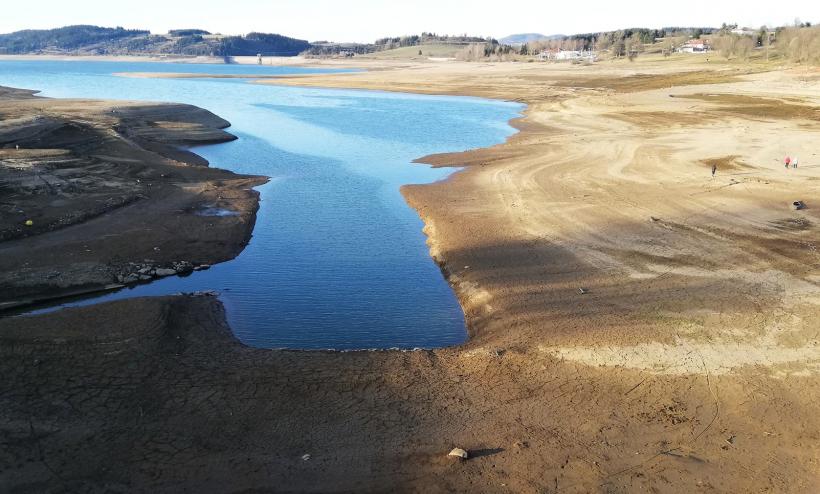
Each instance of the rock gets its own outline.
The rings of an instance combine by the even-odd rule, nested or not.
[[[310,454],[306,454],[301,457],[301,458],[303,461],[307,461],[311,459],[311,455]]]
[[[151,273],[152,268],[148,267],[144,267],[137,272],[142,275],[147,275]]]
[[[140,281],[147,281],[152,279],[152,277],[150,275],[146,274],[141,274],[139,277]]]
[[[450,457],[457,457],[463,460],[466,460],[469,456],[467,451],[461,448],[455,448],[447,455]]]
[[[189,262],[185,261],[181,261],[183,262],[175,263],[174,268],[176,272],[182,274],[191,272],[193,269],[193,267]]]
[[[140,280],[139,279],[139,275],[132,273],[133,274],[129,274],[123,278],[122,283],[126,284],[130,284],[135,283]]]
[[[795,210],[800,210],[805,209],[805,204],[801,201],[794,201],[792,204],[792,208]]]
[[[579,293],[582,295],[588,294],[589,293],[589,289],[582,287],[580,288],[579,289]]]
[[[177,271],[173,269],[161,268],[157,268],[159,269],[156,269],[155,273],[157,277],[163,277],[175,275],[177,274]]]
[[[203,264],[198,267],[202,270],[207,270],[211,268],[211,265],[207,264]]]
[[[190,293],[190,295],[195,296],[199,296],[216,297],[219,295],[218,292],[211,290],[207,291],[202,291]]]

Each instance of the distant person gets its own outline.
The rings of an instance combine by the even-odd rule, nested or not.
[[[791,158],[787,156],[784,161],[785,165],[786,170],[787,169],[790,167],[791,159]]]
[[[713,178],[714,178],[717,170],[717,168],[716,164],[713,164],[712,166],[711,173]]]
[[[798,159],[796,156],[792,161],[792,167],[793,169],[797,169],[798,165]]]

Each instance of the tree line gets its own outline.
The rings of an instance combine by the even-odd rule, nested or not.
[[[274,34],[253,32],[243,36],[210,36],[209,32],[197,29],[171,30],[168,35],[154,35],[146,30],[128,30],[121,27],[112,28],[84,25],[79,25],[46,30],[26,30],[13,33],[0,35],[0,54],[26,54],[50,52],[84,53],[95,54],[150,54],[232,56],[254,56],[260,53],[267,56],[295,56],[310,48],[311,44],[307,41]]]
[[[491,38],[486,38],[463,35],[454,36],[450,35],[439,35],[435,33],[427,32],[422,32],[421,35],[411,35],[396,37],[388,37],[377,39],[374,43],[376,51],[387,50],[411,46],[417,46],[427,44],[457,44],[480,43],[487,41],[491,41]]]
[[[71,51],[90,45],[102,43],[109,43],[124,39],[150,35],[150,31],[142,30],[128,30],[121,27],[108,28],[86,25],[77,25],[47,30],[26,30],[0,35],[0,53],[7,54],[27,54],[52,49]]]
[[[683,28],[673,27],[656,30],[636,28],[591,34],[582,34],[527,43],[519,49],[520,56],[534,55],[544,51],[581,51],[588,50],[618,58],[626,57],[633,59],[650,48],[666,56],[678,50],[688,41],[700,39],[707,43],[714,52],[727,59],[748,60],[756,50],[760,50],[768,60],[772,55],[798,63],[820,64],[820,26],[814,26],[808,22],[795,21],[794,25],[771,28],[764,26],[752,31],[746,30],[738,34],[738,24],[724,24],[719,28]]]

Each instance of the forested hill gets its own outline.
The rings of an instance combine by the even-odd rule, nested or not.
[[[523,33],[519,34],[510,35],[500,39],[499,42],[503,44],[514,45],[518,45],[540,41],[547,41],[566,38],[566,36],[558,34],[549,36],[538,33]]]
[[[276,34],[253,33],[243,36],[225,36],[198,29],[175,29],[166,34],[152,34],[148,31],[79,25],[46,30],[27,30],[6,34],[0,34],[0,54],[61,54],[84,55],[177,55],[200,56],[253,56],[260,53],[266,56],[295,56],[311,47],[309,42]]]
[[[128,30],[121,28],[107,28],[83,25],[79,25],[47,30],[26,30],[0,35],[0,51],[9,54],[15,54],[34,53],[47,50],[59,50],[70,51],[104,43],[114,43],[118,41],[131,38],[144,37],[150,35],[150,31],[136,30]]]

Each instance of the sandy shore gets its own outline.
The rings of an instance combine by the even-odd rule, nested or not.
[[[820,77],[815,73],[674,60],[577,66],[534,64],[384,64],[379,71],[263,81],[269,83],[472,95],[523,101],[529,105],[518,134],[499,147],[423,159],[438,166],[467,165],[448,181],[402,189],[424,220],[433,257],[442,265],[467,314],[472,339],[463,347],[421,352],[272,352],[243,348],[230,337],[219,302],[209,297],[182,297],[122,302],[23,320],[0,320],[0,368],[7,377],[0,390],[0,405],[6,411],[0,430],[11,447],[1,458],[0,483],[31,492],[49,489],[138,489],[156,492],[196,491],[629,492],[649,489],[660,492],[813,492],[820,488],[819,347],[818,334],[820,211],[813,203],[820,185],[820,157],[814,145],[820,127]],[[462,463],[444,456],[455,445],[472,451],[474,458]],[[785,170],[781,161],[787,154],[801,157],[799,170]],[[806,201],[806,210],[793,211],[793,200]]]
[[[252,79],[256,80],[273,79],[283,77],[282,75],[259,75],[237,74],[218,74],[178,73],[135,72],[123,72],[111,74],[118,77],[141,78],[164,79]],[[291,75],[290,78],[295,77]]]

